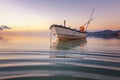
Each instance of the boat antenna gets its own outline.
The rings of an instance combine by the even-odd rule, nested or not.
[[[84,25],[86,25],[85,33],[87,30],[88,26],[93,19],[92,16],[94,12],[95,8],[94,7],[90,15],[88,22]]]

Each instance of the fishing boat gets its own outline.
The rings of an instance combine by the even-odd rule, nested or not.
[[[76,39],[85,38],[86,36],[86,32],[81,32],[78,30],[67,27],[60,25],[51,25],[50,29],[52,30],[53,35],[57,35],[58,39],[61,40],[71,40]]]
[[[88,21],[88,22],[81,26],[79,30],[68,27],[66,27],[66,22],[64,19],[64,25],[60,25],[54,24],[50,26],[51,34],[56,35],[57,35],[58,39],[61,40],[70,40],[81,39],[86,38],[86,31],[88,26],[93,19],[92,17],[94,10],[93,8],[93,10]],[[85,26],[87,27],[84,27]]]

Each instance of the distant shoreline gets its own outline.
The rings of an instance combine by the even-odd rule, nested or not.
[[[94,37],[105,38],[119,38],[120,40],[120,30],[113,31],[111,30],[105,30],[101,31],[91,32],[87,32],[87,36],[93,37],[92,36]]]

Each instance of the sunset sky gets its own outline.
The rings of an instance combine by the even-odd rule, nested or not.
[[[107,29],[114,30],[120,30],[120,0],[0,0],[0,25],[6,25],[12,27],[12,29],[8,30],[4,30],[4,32],[38,32],[49,31],[49,26],[52,24],[63,24],[63,21],[66,20],[67,22],[67,26],[72,26],[75,28],[77,28],[87,22],[91,12],[94,7],[95,9],[94,16],[93,14],[94,19],[89,26],[88,30],[90,31],[103,30]]]

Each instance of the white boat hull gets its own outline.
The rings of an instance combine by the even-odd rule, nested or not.
[[[69,39],[73,40],[71,39],[77,39],[86,38],[86,33],[84,31],[84,33],[77,30],[66,27],[58,26],[53,25],[51,28],[50,26],[50,28],[55,36],[56,34],[59,40],[71,40]]]

